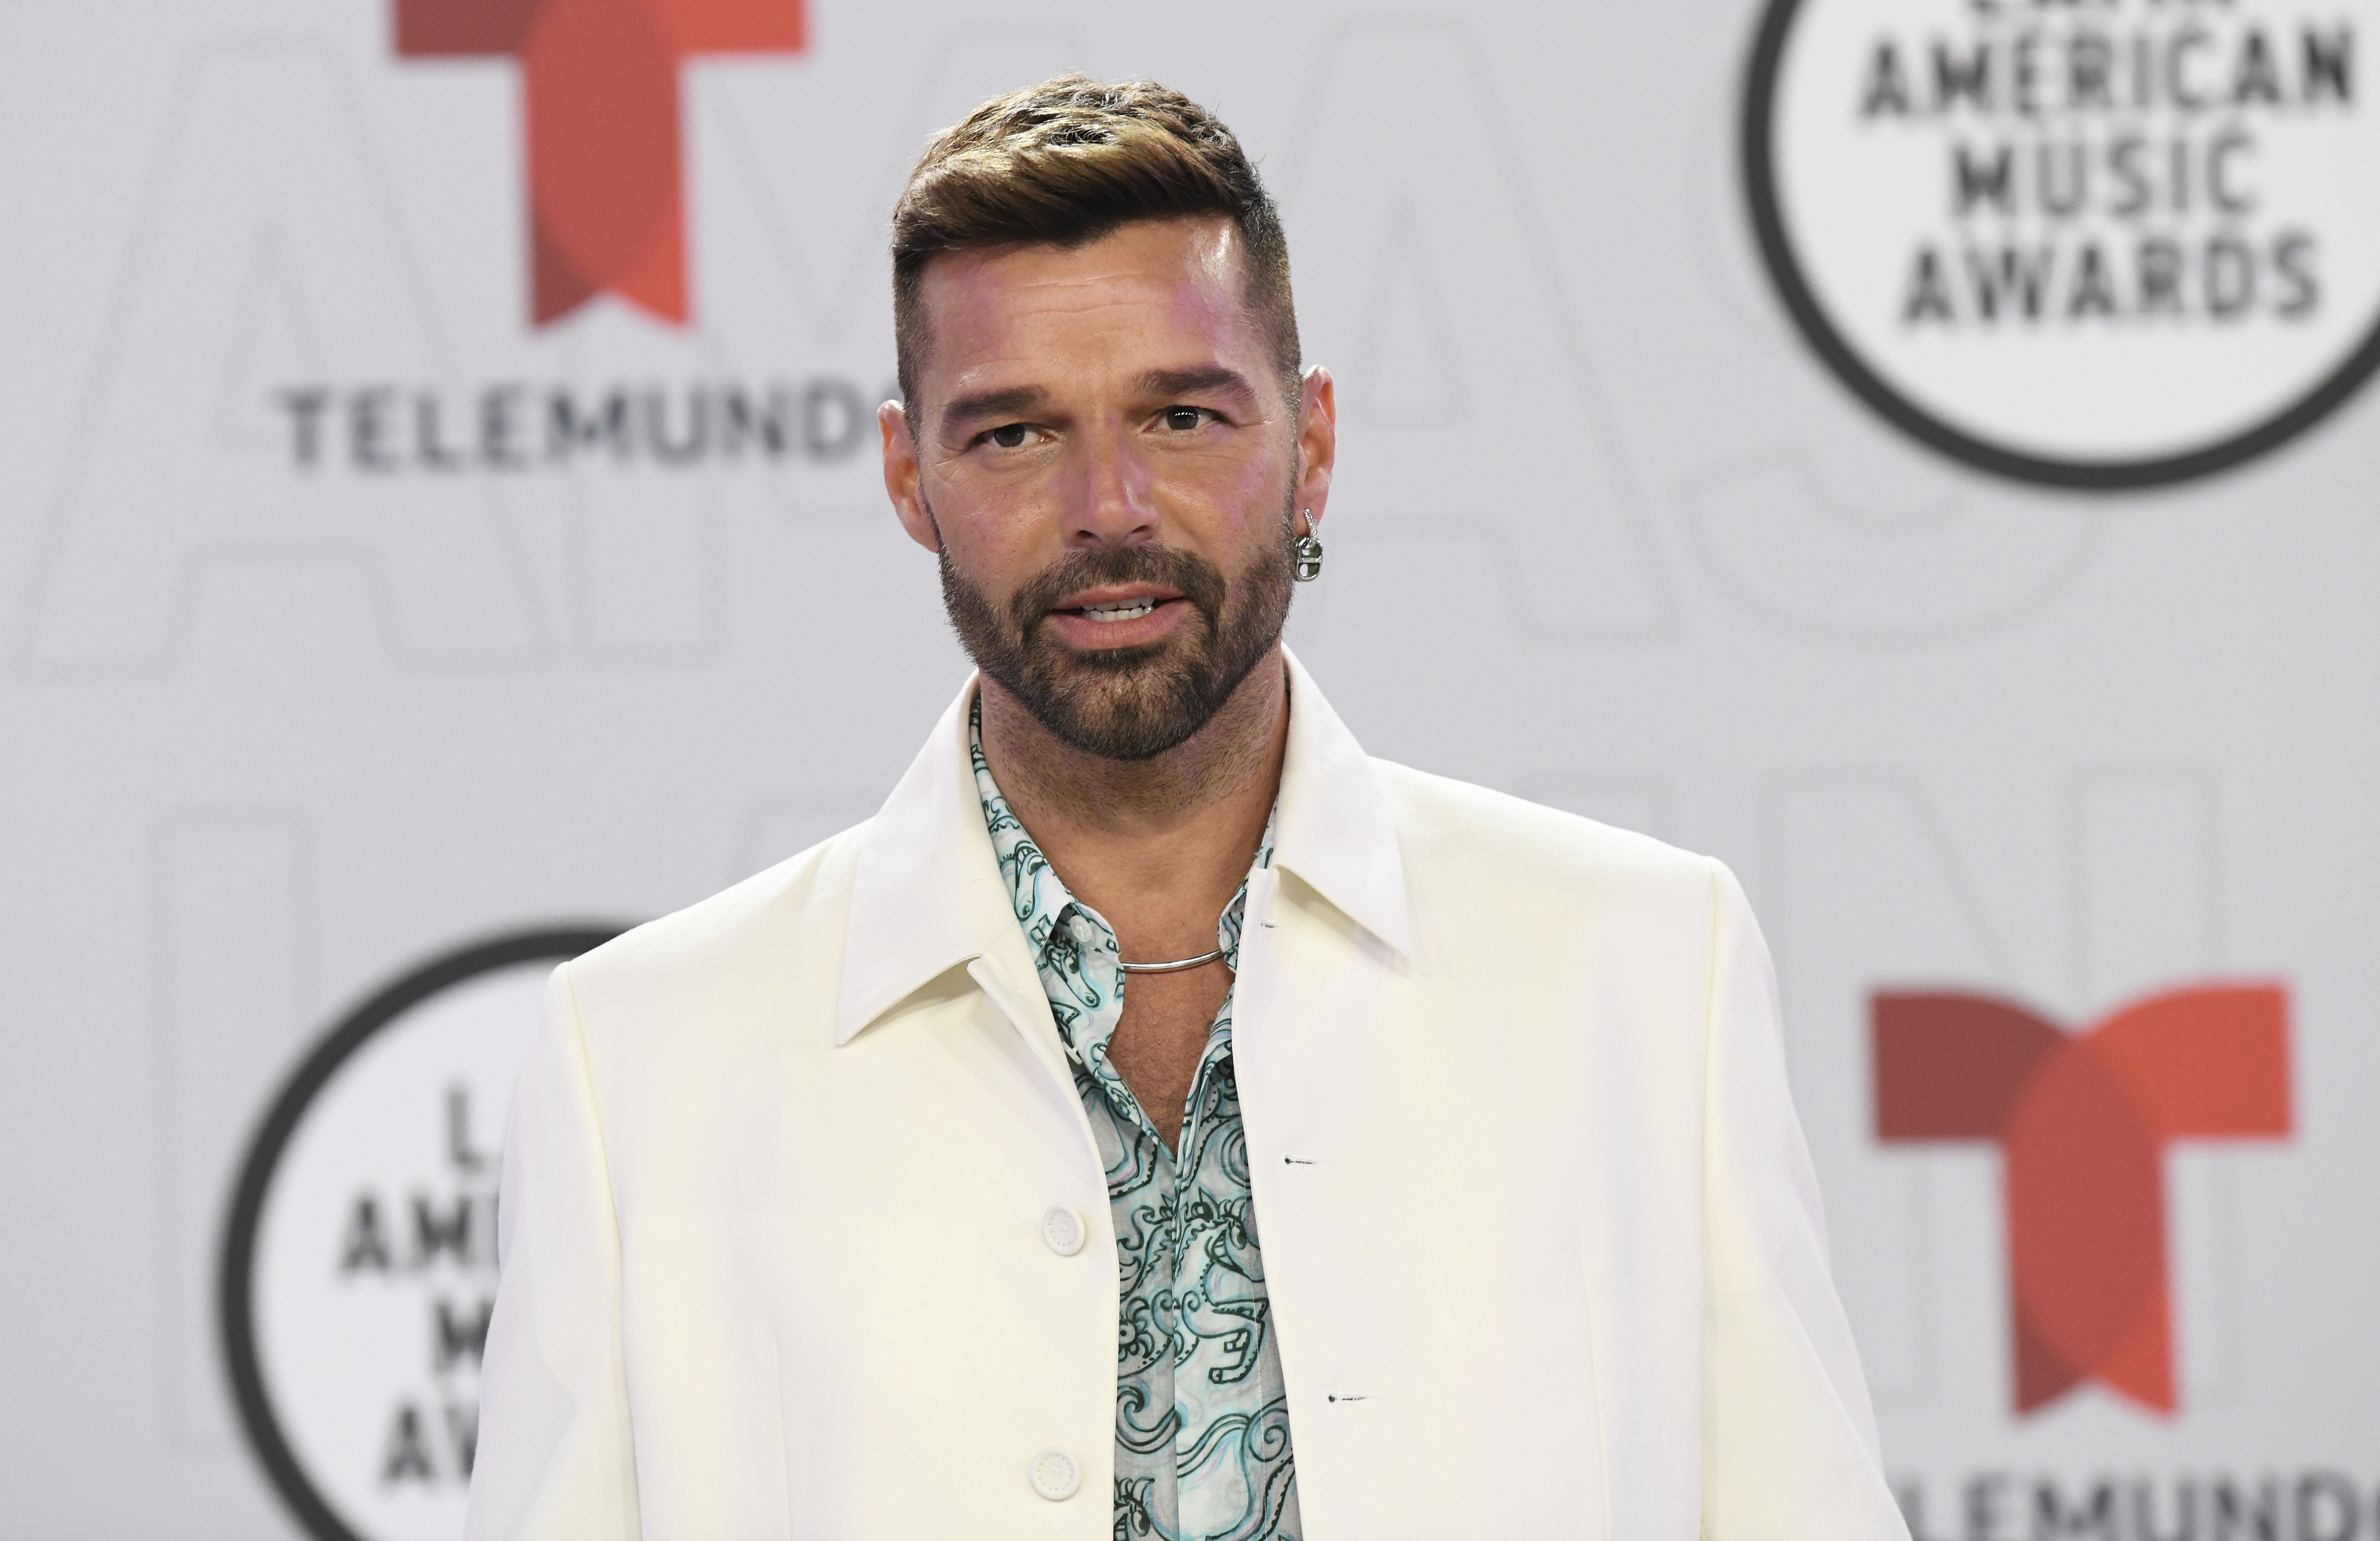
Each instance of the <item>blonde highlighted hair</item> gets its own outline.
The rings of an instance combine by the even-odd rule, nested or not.
[[[1286,241],[1277,209],[1235,137],[1216,118],[1183,94],[1149,81],[1106,83],[1071,73],[992,100],[929,141],[898,200],[892,217],[893,301],[900,383],[905,402],[914,402],[917,356],[926,340],[920,292],[923,273],[933,256],[951,251],[1025,244],[1083,246],[1131,223],[1215,214],[1232,218],[1243,239],[1246,306],[1269,337],[1288,394],[1295,399],[1300,360]]]

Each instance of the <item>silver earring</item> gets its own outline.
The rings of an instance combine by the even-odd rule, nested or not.
[[[1310,508],[1304,511],[1306,520],[1306,532],[1296,539],[1293,547],[1294,581],[1308,582],[1318,577],[1322,568],[1324,551],[1314,532],[1315,528]]]

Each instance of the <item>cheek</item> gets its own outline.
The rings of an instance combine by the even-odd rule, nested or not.
[[[1250,543],[1269,540],[1277,530],[1285,501],[1292,495],[1289,467],[1269,455],[1232,467],[1227,476],[1219,476],[1208,490],[1210,517],[1235,540]]]
[[[970,489],[947,510],[938,502],[936,511],[945,548],[953,564],[985,593],[1007,594],[1047,563],[1055,551],[1045,528],[1051,523],[1038,500],[1001,491],[986,496],[981,490]]]

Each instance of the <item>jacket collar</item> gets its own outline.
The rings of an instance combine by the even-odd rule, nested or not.
[[[863,836],[850,904],[834,1041],[843,1046],[917,989],[957,965],[1023,949],[1023,937],[1003,888],[975,784],[967,747],[967,722],[978,682],[972,674]],[[1358,925],[1401,954],[1410,951],[1406,892],[1390,804],[1374,766],[1296,659],[1284,649],[1290,684],[1290,723],[1277,815],[1274,867],[1294,874]]]
[[[1376,767],[1294,655],[1283,648],[1290,681],[1291,710],[1276,828],[1273,868],[1293,872],[1344,915],[1402,956],[1411,951],[1406,889],[1392,807]]]

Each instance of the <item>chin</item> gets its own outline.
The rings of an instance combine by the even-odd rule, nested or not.
[[[1182,652],[1204,650],[1156,644],[1097,653],[1067,653],[1065,662],[1034,668],[1026,682],[1001,681],[1048,731],[1075,748],[1105,758],[1129,762],[1155,758],[1184,742],[1206,725],[1232,692],[1218,687],[1210,658],[1181,658]]]

